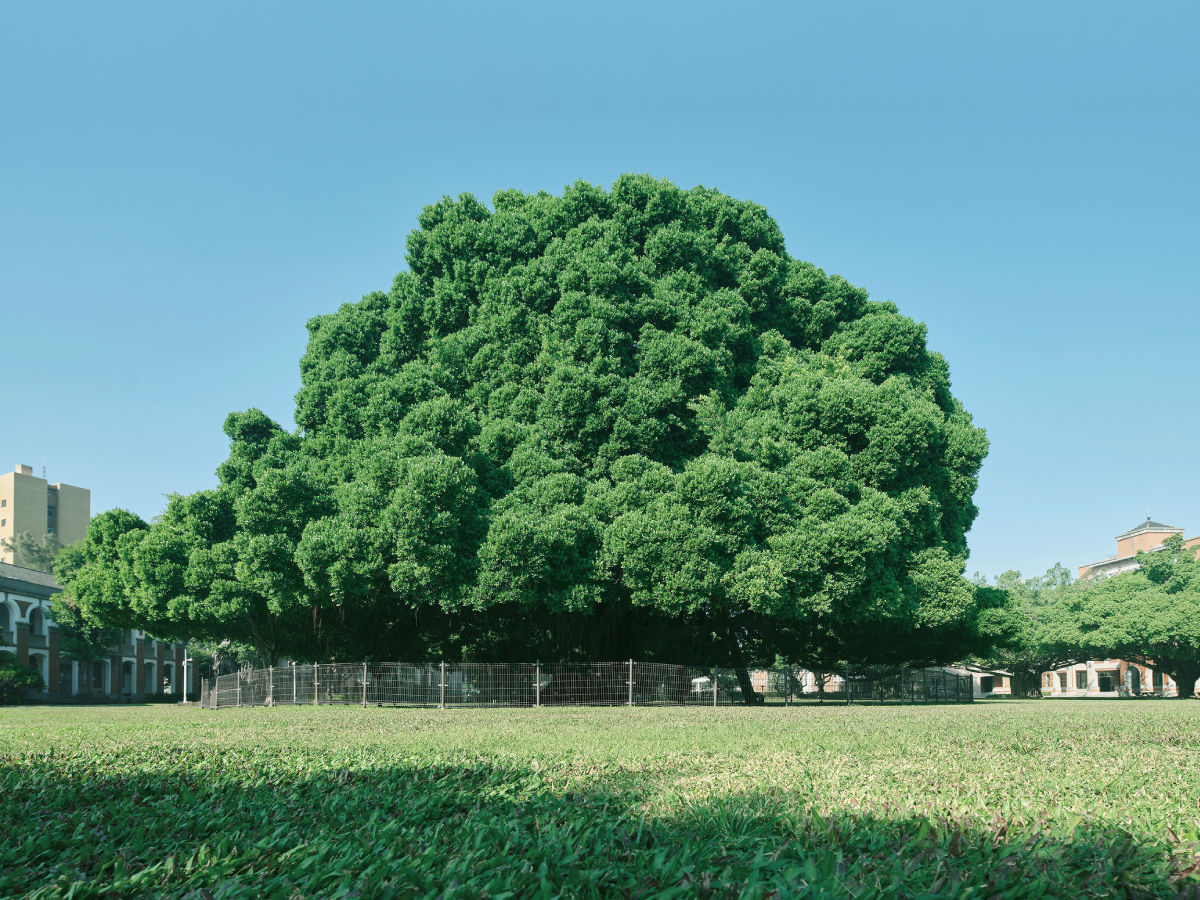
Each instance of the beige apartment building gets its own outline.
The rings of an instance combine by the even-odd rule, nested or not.
[[[90,490],[72,485],[61,483],[50,484],[45,478],[35,476],[32,466],[19,464],[12,472],[0,475],[0,541],[13,539],[19,534],[27,532],[37,541],[44,540],[47,535],[52,535],[64,546],[80,541],[85,537],[90,517]],[[7,550],[0,543],[0,562],[27,567],[30,562]]]

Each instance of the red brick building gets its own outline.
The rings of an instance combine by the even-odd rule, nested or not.
[[[1114,556],[1089,564],[1079,566],[1078,576],[1081,580],[1101,576],[1109,576],[1137,569],[1141,565],[1135,560],[1138,552],[1155,552],[1162,549],[1163,541],[1172,535],[1184,533],[1184,529],[1155,521],[1147,517],[1146,521],[1115,537],[1117,551]],[[1184,540],[1184,548],[1191,548],[1200,556],[1200,535]]]

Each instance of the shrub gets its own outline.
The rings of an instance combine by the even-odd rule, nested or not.
[[[24,700],[27,691],[44,688],[44,682],[39,673],[27,666],[20,665],[14,654],[7,652],[0,652],[0,706],[17,704]]]

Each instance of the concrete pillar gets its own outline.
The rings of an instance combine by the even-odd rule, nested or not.
[[[47,642],[47,686],[50,692],[59,695],[61,682],[60,675],[59,634],[59,628],[46,626]]]
[[[144,696],[146,692],[145,677],[145,637],[144,636],[135,640],[135,656],[133,678],[133,692],[135,697],[140,697]]]
[[[17,663],[20,665],[27,665],[29,656],[29,624],[26,622],[19,622],[15,624],[16,651]]]

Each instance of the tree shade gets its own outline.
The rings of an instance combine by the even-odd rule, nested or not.
[[[103,564],[122,583],[129,619],[169,633],[245,638],[270,651],[305,658],[415,658],[464,653],[475,659],[653,658],[734,663],[933,660],[957,656],[975,637],[976,591],[961,577],[977,476],[988,442],[950,391],[947,362],[926,348],[926,329],[843,279],[788,256],[779,228],[763,208],[701,187],[686,191],[646,176],[621,176],[609,192],[579,181],[558,196],[500,191],[490,209],[468,194],[426,207],[407,243],[407,266],[390,288],[310,321],[292,434],[253,409],[227,418],[231,450],[214,489],[171,499],[162,520],[119,540]],[[92,591],[86,564],[71,585],[83,614],[107,619],[108,582]]]

